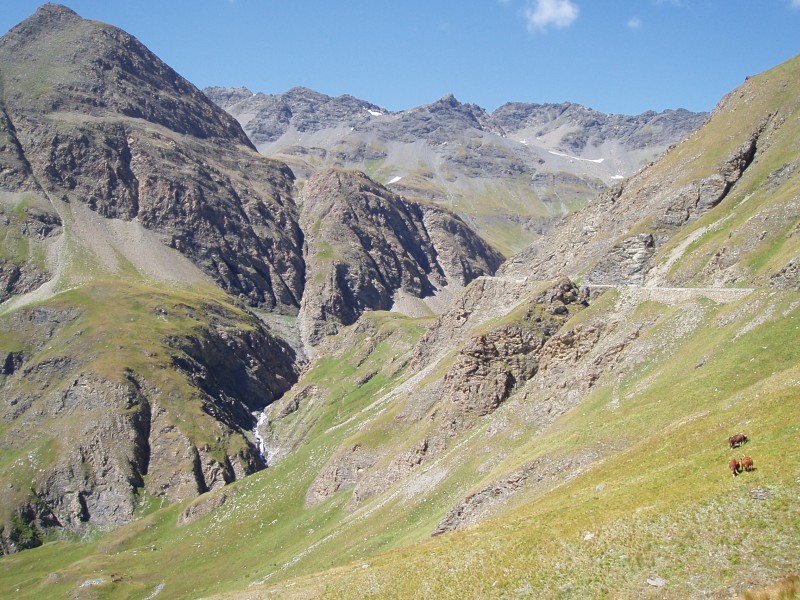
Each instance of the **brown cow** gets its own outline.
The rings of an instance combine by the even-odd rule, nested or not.
[[[731,449],[741,445],[747,442],[748,440],[747,436],[743,433],[739,433],[729,437],[729,445]]]
[[[740,462],[742,470],[749,472],[754,470],[753,459],[749,456],[744,456]]]
[[[728,465],[732,473],[733,477],[735,477],[739,474],[741,470],[741,466],[738,460],[734,458],[729,461],[729,465]]]

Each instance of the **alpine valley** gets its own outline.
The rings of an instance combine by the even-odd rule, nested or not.
[[[129,34],[48,3],[0,39],[0,566],[0,596],[24,599],[345,598],[789,598],[800,595],[800,205],[800,56],[746,81],[707,115],[681,111],[608,116],[578,105],[506,104],[492,113],[449,97],[397,114],[349,96],[333,98],[299,87],[275,97],[238,88],[196,89]],[[753,469],[731,472],[730,460],[751,456]],[[728,438],[745,433],[741,448]]]

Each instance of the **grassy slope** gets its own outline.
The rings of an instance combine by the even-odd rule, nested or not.
[[[758,587],[796,568],[800,538],[800,506],[798,499],[800,469],[793,459],[798,431],[796,411],[800,397],[800,314],[797,293],[770,297],[765,293],[761,307],[780,315],[736,337],[759,318],[742,302],[726,307],[710,307],[705,323],[664,360],[645,364],[619,385],[625,397],[618,410],[609,409],[611,386],[602,386],[546,433],[517,448],[509,463],[564,449],[616,445],[620,449],[581,476],[544,495],[530,497],[500,519],[368,560],[369,569],[359,563],[271,588],[265,596],[303,597],[317,593],[333,598],[383,597],[641,597],[647,594],[677,598]],[[733,479],[726,467],[729,456],[753,455],[758,470]],[[752,441],[742,450],[729,451],[726,436],[741,429],[749,433]],[[657,592],[644,581],[659,575],[668,585]],[[673,317],[663,314],[665,327]]]
[[[760,127],[765,126],[758,142],[757,156],[742,178],[718,207],[679,232],[660,250],[655,260],[666,257],[683,245],[688,245],[671,267],[669,278],[684,285],[703,285],[704,270],[720,256],[730,259],[732,250],[745,277],[759,285],[768,285],[769,276],[800,253],[800,237],[792,234],[797,228],[798,194],[800,190],[800,180],[795,174],[800,154],[800,105],[797,82],[800,60],[799,56],[767,72],[752,78],[726,99],[725,108],[702,130],[702,134],[680,145],[657,164],[659,173],[681,172],[681,182],[687,182],[710,175],[731,149],[740,146]]]
[[[62,590],[76,589],[86,579],[103,579],[106,585],[92,586],[94,592],[113,597],[129,597],[167,581],[164,597],[190,597],[242,586],[276,572],[308,572],[309,564],[295,565],[294,559],[311,544],[334,534],[342,517],[343,496],[313,510],[303,508],[305,491],[333,449],[352,433],[357,424],[323,435],[329,428],[370,404],[372,395],[389,381],[380,373],[358,388],[345,375],[380,369],[401,345],[409,346],[422,332],[416,322],[403,320],[399,325],[391,318],[385,327],[399,329],[389,342],[379,344],[364,362],[358,352],[348,352],[335,364],[323,360],[309,374],[309,380],[327,390],[326,413],[316,426],[307,445],[258,477],[252,477],[223,490],[233,498],[209,517],[179,529],[175,525],[181,506],[164,509],[110,535],[98,542],[70,545],[69,553],[55,552],[65,559],[59,563],[49,544],[36,553],[26,553],[3,560],[0,590],[20,589],[32,597],[50,597]],[[326,547],[313,563],[334,564],[342,550],[339,542]],[[123,578],[119,584],[111,583],[111,572]],[[168,574],[162,567],[167,561],[172,565]],[[38,585],[25,586],[34,579]]]
[[[361,375],[381,367],[399,348],[390,342],[404,338],[404,348],[420,333],[417,322],[388,320],[382,325],[403,333],[364,357],[364,347],[345,352],[339,362],[320,361],[306,376],[329,392],[323,414],[301,448],[281,463],[226,490],[237,495],[208,516],[180,529],[175,525],[181,506],[165,509],[93,543],[45,547],[0,561],[0,589],[20,589],[21,598],[51,597],[61,592],[88,590],[96,597],[127,598],[151,592],[163,582],[162,598],[200,597],[233,590],[239,598],[254,581],[276,586],[253,595],[299,597],[323,593],[330,597],[540,597],[544,596],[639,597],[648,592],[647,577],[665,577],[669,597],[762,585],[792,569],[799,542],[798,467],[790,458],[796,449],[800,315],[798,293],[765,294],[725,306],[704,302],[702,323],[670,347],[653,352],[621,381],[608,379],[549,429],[499,440],[502,462],[488,462],[484,434],[489,421],[464,437],[457,452],[470,457],[445,474],[428,470],[429,490],[410,496],[392,489],[352,511],[348,490],[313,508],[303,508],[305,492],[331,453],[377,427],[389,432],[383,443],[405,444],[408,431],[381,428],[396,417],[401,401],[384,413],[368,408],[379,390],[394,383],[376,375],[361,389],[353,384]],[[536,457],[589,448],[606,448],[602,461],[551,491],[525,490],[495,522],[424,541],[452,504],[468,492]],[[758,470],[733,479],[727,470],[728,451],[726,436],[743,429],[753,438],[743,450],[753,456]],[[654,323],[647,335],[655,338],[679,324],[683,308],[650,303],[640,306],[634,319]],[[508,404],[505,416],[525,408],[519,396]],[[622,399],[617,409],[609,407],[615,384]],[[605,311],[610,303],[600,301],[590,310]],[[98,585],[78,587],[91,579]]]

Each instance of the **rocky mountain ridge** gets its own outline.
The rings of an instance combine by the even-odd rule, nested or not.
[[[412,298],[425,300],[464,286],[477,277],[492,274],[501,265],[502,257],[487,244],[472,234],[467,225],[450,213],[433,206],[424,206],[406,201],[360,173],[330,170],[313,175],[303,190],[301,226],[306,233],[307,279],[318,283],[308,287],[300,309],[301,333],[311,346],[318,344],[323,336],[335,334],[342,325],[351,325],[366,310],[389,310],[395,306],[408,305]]]
[[[261,153],[287,161],[301,180],[317,169],[331,166],[361,170],[410,199],[425,199],[453,209],[491,243],[507,252],[518,250],[543,231],[549,221],[581,206],[599,191],[636,171],[701,125],[707,115],[680,110],[644,113],[638,116],[608,115],[571,103],[553,104],[507,103],[490,114],[478,105],[460,103],[452,94],[430,104],[395,113],[349,96],[334,98],[300,87],[278,95],[255,94],[244,88],[207,88],[204,93],[238,119]]]

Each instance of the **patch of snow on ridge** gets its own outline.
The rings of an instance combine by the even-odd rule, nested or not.
[[[366,110],[370,115],[375,116],[383,116],[383,113],[379,111],[375,111],[370,109],[367,109],[365,106],[364,110]]]
[[[394,176],[392,179],[387,182],[387,185],[390,184],[396,183],[402,179],[402,177],[400,176]]]
[[[554,155],[567,158],[572,160],[576,160],[595,163],[599,164],[604,162],[605,158],[593,159],[589,159],[577,157],[562,153],[557,152],[550,150],[549,153]]]

